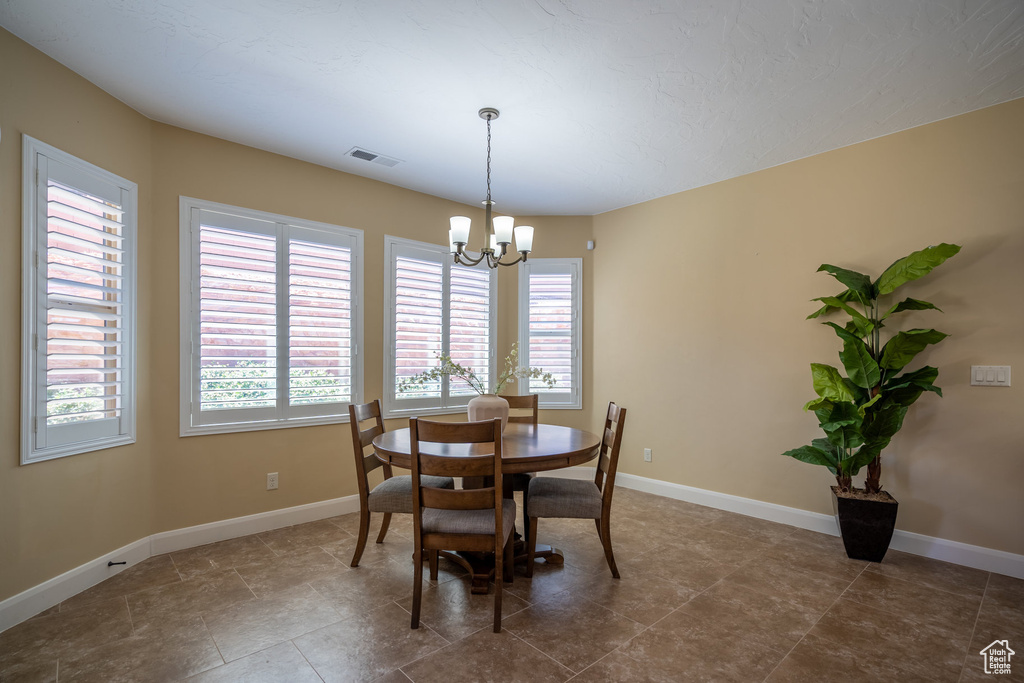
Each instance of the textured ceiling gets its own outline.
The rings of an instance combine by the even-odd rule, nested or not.
[[[1,25],[147,116],[174,125],[473,205],[484,197],[485,125],[476,112],[485,105],[502,110],[493,127],[493,194],[499,211],[514,214],[593,214],[696,187],[1024,96],[1024,0],[1003,0],[245,0],[0,0]],[[392,169],[345,156],[355,145],[403,161]]]

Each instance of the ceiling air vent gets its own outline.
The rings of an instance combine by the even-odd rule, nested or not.
[[[400,163],[401,160],[378,154],[358,147],[355,147],[348,151],[346,155],[358,159],[382,165],[388,167],[393,167]]]

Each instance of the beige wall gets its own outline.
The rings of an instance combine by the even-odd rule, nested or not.
[[[945,310],[906,315],[901,325],[937,328],[953,335],[914,361],[939,367],[944,398],[926,395],[910,410],[903,429],[883,455],[883,484],[901,502],[897,527],[904,530],[1015,553],[1024,553],[1024,494],[1024,379],[1024,164],[1024,99],[1001,105],[756,173],[595,217],[594,326],[595,404],[610,396],[629,408],[621,470],[638,475],[823,513],[831,513],[827,471],[779,455],[817,436],[817,421],[800,407],[812,396],[808,363],[838,364],[839,345],[832,331],[804,318],[817,307],[807,300],[842,290],[829,275],[814,272],[822,262],[875,274],[911,251],[944,241],[962,244],[964,251],[925,279],[901,289],[900,294],[931,301]],[[1014,365],[1018,378],[1012,388],[969,387],[970,365]],[[653,463],[642,462],[642,448],[654,448]]]
[[[0,232],[7,247],[0,249],[0,600],[151,533],[150,481],[153,452],[149,414],[152,385],[148,349],[140,347],[138,440],[136,444],[19,467],[20,406],[22,134],[28,134],[139,184],[139,224],[151,224],[152,201],[150,121],[4,31],[0,30]],[[147,300],[154,283],[144,276],[154,263],[148,241],[142,240],[139,247],[140,301]],[[139,309],[138,326],[143,332],[153,320],[145,306]]]

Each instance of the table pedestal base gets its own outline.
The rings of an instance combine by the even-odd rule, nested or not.
[[[493,553],[445,553],[445,555],[468,570],[471,577],[471,594],[487,594],[489,590],[489,584],[495,576],[494,557]],[[542,560],[548,564],[560,566],[564,564],[564,557],[561,550],[545,544],[538,544],[535,554],[535,560]],[[516,542],[514,550],[515,555],[514,564],[526,564],[528,556],[524,542]],[[505,577],[505,582],[512,582],[511,577]]]

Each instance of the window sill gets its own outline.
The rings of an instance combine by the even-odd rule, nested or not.
[[[281,429],[344,423],[349,423],[349,416],[347,412],[345,414],[280,420],[274,420],[250,422],[226,423],[203,425],[182,425],[179,435],[183,437]]]
[[[400,419],[414,417],[442,415],[450,414],[454,415],[459,414],[465,415],[467,412],[467,407],[464,403],[463,405],[444,407],[430,407],[394,409],[384,409],[382,415],[383,419]]]
[[[135,434],[127,434],[81,442],[75,442],[45,449],[41,449],[30,453],[23,450],[21,465],[27,465],[74,455],[131,444],[136,442]]]

